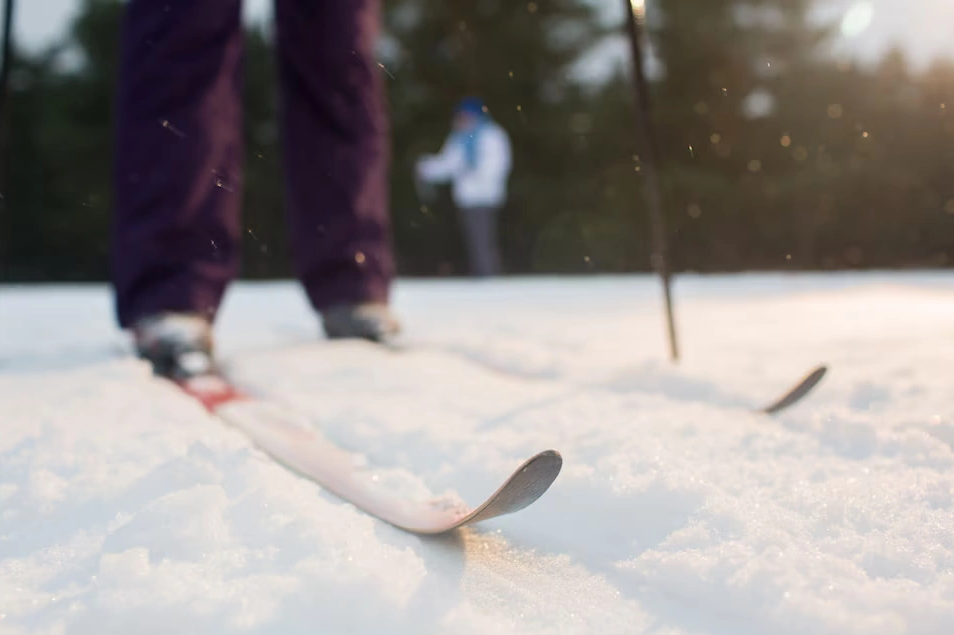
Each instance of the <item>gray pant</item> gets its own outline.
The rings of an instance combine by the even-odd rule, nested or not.
[[[471,274],[478,277],[494,276],[501,272],[501,262],[497,240],[497,224],[500,208],[494,207],[466,207],[458,209],[458,219],[463,232],[468,254]]]

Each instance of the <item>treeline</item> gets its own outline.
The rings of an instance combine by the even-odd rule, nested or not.
[[[660,0],[649,7],[653,48],[663,71],[652,83],[653,125],[660,149],[671,255],[674,270],[817,269],[868,267],[950,266],[954,259],[954,63],[939,62],[925,72],[913,72],[896,51],[871,70],[834,61],[822,54],[832,35],[809,24],[807,0],[756,0],[746,5],[720,0]],[[439,0],[386,1],[386,32],[381,44],[381,70],[388,78],[393,150],[392,211],[400,271],[405,275],[448,275],[465,271],[462,245],[446,190],[433,200],[420,200],[411,179],[414,159],[441,146],[451,110],[462,94],[480,94],[512,136],[516,164],[500,236],[509,273],[642,271],[649,269],[649,230],[641,192],[640,158],[634,151],[633,91],[625,64],[603,85],[579,85],[571,72],[581,53],[623,32],[618,24],[605,24],[591,5],[573,0],[446,2]],[[118,57],[119,0],[85,0],[66,40],[40,54],[15,56],[3,178],[0,263],[3,281],[106,279],[111,208],[112,102]],[[245,277],[288,276],[272,48],[267,28],[247,31],[245,226]]]

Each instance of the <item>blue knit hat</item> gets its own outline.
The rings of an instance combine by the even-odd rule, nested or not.
[[[465,97],[459,104],[456,111],[457,114],[465,113],[480,116],[484,115],[484,101],[477,97]]]

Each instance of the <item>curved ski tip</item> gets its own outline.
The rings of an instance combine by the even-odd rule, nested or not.
[[[537,497],[543,494],[556,479],[561,471],[563,462],[561,454],[555,450],[547,450],[539,453],[528,459],[518,471],[521,474],[525,474],[532,473],[532,478],[537,481],[538,486],[540,490]]]
[[[774,414],[798,402],[810,392],[821,381],[828,371],[828,366],[822,363],[806,375],[793,387],[776,401],[770,405],[759,410],[762,414]]]
[[[554,476],[561,470],[563,461],[562,456],[557,450],[545,450],[535,455],[526,461],[524,468],[525,469],[532,464],[536,464],[542,467],[546,466],[557,473]]]

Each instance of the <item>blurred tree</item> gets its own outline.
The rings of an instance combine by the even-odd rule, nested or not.
[[[68,39],[33,59],[16,56],[11,81],[12,103],[8,173],[6,230],[4,234],[7,276],[15,279],[56,280],[102,279],[107,270],[109,219],[111,207],[111,119],[113,83],[116,70],[120,5],[114,0],[84,0],[71,28]]]
[[[282,156],[278,136],[277,103],[277,77],[270,33],[266,27],[256,27],[246,31],[245,121],[244,132],[246,145],[243,200],[244,240],[243,276],[254,278],[291,277],[289,244],[283,208]]]
[[[7,151],[4,180],[6,185],[3,195],[0,238],[0,274],[5,281],[57,279],[60,272],[56,263],[43,264],[39,254],[50,251],[49,220],[41,216],[41,210],[59,208],[63,203],[56,192],[44,185],[50,172],[49,161],[36,139],[44,121],[43,107],[46,87],[52,73],[48,59],[27,59],[14,46],[11,57],[10,98]]]
[[[790,80],[812,64],[828,32],[808,23],[809,0],[754,0],[745,4],[723,0],[660,0],[649,8],[651,36],[664,69],[656,85],[657,125],[669,194],[675,265],[696,269],[735,269],[757,262],[760,267],[784,266],[793,234],[785,216],[768,212],[777,208],[777,193],[787,187],[777,179],[804,180],[786,153],[783,137],[797,123],[789,120],[804,109],[804,95],[791,95]]]
[[[652,86],[667,198],[673,270],[950,266],[954,255],[954,67],[949,61],[915,73],[896,50],[871,69],[833,61],[823,54],[828,32],[807,20],[808,0],[658,0],[647,7],[654,51],[662,71]],[[400,271],[405,276],[463,272],[463,249],[446,188],[434,204],[423,205],[411,180],[416,158],[437,150],[449,131],[451,110],[465,94],[480,94],[514,141],[515,167],[502,229],[507,268],[512,272],[648,271],[649,236],[633,145],[632,89],[626,68],[602,84],[581,86],[570,72],[582,54],[622,36],[622,26],[602,22],[594,5],[581,0],[441,2],[437,0],[388,1],[379,58],[388,81],[392,136],[392,208]],[[29,55],[13,47],[6,184],[0,227],[0,275],[4,281],[107,279],[111,206],[112,104],[122,0],[83,0],[65,39],[47,50]],[[245,126],[247,152],[244,187],[245,277],[290,276],[282,201],[281,150],[277,135],[275,70],[269,29],[257,27],[247,30]]]

